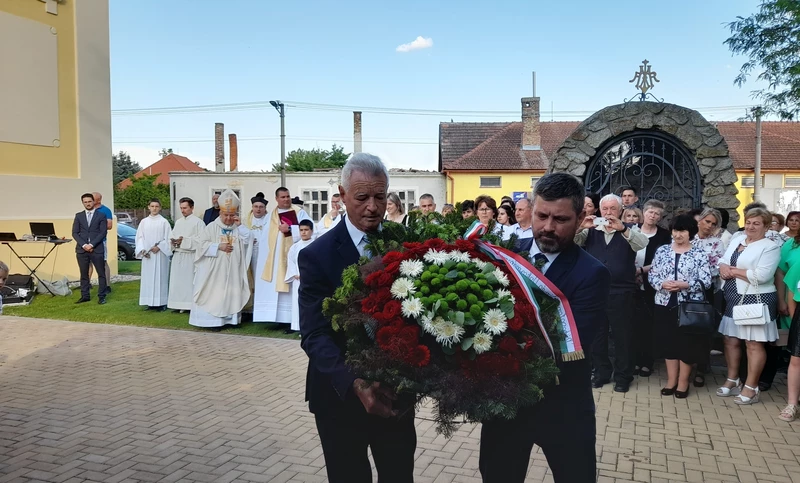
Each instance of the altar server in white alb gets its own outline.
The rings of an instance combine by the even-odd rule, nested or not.
[[[198,242],[197,238],[206,227],[202,219],[193,214],[194,201],[190,198],[184,197],[179,200],[182,217],[178,218],[169,236],[173,254],[170,273],[169,292],[167,307],[175,311],[185,312],[191,309],[193,294],[194,263],[196,247]]]
[[[301,250],[313,242],[313,237],[314,223],[310,220],[303,220],[299,222],[300,241],[293,244],[288,253],[288,263],[285,281],[291,285],[292,303],[292,316],[290,330],[295,331],[300,331],[299,320],[299,306],[298,302],[299,294],[298,290],[300,286],[298,264],[298,256]]]
[[[135,250],[137,258],[142,260],[141,267],[141,279],[139,305],[147,306],[149,310],[165,311],[168,300],[170,261],[171,249],[169,241],[171,227],[168,221],[161,215],[161,202],[156,198],[150,200],[148,207],[150,215],[141,221],[137,229]]]
[[[220,216],[202,230],[199,236],[195,258],[194,298],[189,321],[191,325],[219,330],[226,325],[238,325],[240,321],[240,313],[247,303],[250,296],[248,277],[248,271],[251,258],[251,234],[247,227],[240,224],[238,213],[240,206],[240,199],[230,190],[226,190],[219,197]]]
[[[285,282],[289,250],[294,242],[300,242],[299,222],[306,219],[312,221],[306,212],[293,203],[288,189],[281,187],[276,190],[276,199],[277,205],[267,216],[262,237],[259,241],[258,264],[255,273],[255,292],[253,316],[253,322],[273,322],[290,324],[292,317],[292,300],[289,285]]]
[[[256,277],[260,277],[260,272],[256,272],[259,262],[258,258],[260,245],[266,231],[264,226],[268,218],[266,215],[266,210],[268,203],[263,192],[259,192],[250,199],[251,203],[251,210],[245,220],[245,224],[251,233],[252,247],[251,267],[249,271],[250,297],[247,304],[243,310],[243,313],[248,314],[252,322],[255,283]],[[261,266],[263,267],[263,261]]]

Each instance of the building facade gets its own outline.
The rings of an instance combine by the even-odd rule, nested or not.
[[[81,1],[70,0],[54,1],[5,0],[0,3],[0,44],[19,46],[13,49],[0,49],[0,63],[3,73],[0,79],[0,181],[6,205],[0,213],[0,232],[13,232],[18,238],[30,232],[29,222],[52,222],[59,237],[71,238],[73,215],[82,209],[80,194],[97,191],[103,193],[106,206],[113,206],[111,147],[109,44],[109,13],[107,0]],[[79,273],[74,254],[74,242],[58,247],[58,255],[48,258],[37,273],[43,279],[66,277],[77,280]],[[22,263],[13,256],[5,245],[0,245],[0,259],[10,264],[11,273],[27,273]],[[14,248],[23,255],[42,255],[43,245],[17,243]],[[116,247],[116,231],[109,232],[109,246]],[[112,256],[109,262],[116,274],[116,258]]]
[[[182,196],[192,198],[195,203],[195,214],[199,215],[211,206],[211,198],[215,192],[231,189],[242,199],[242,214],[250,211],[250,198],[262,191],[269,202],[267,207],[268,211],[275,208],[275,190],[280,187],[280,173],[219,172],[171,172],[170,179],[172,216],[174,220],[180,216],[179,201]],[[320,171],[318,172],[287,172],[286,177],[286,185],[292,197],[298,197],[304,201],[304,208],[316,222],[328,212],[332,195],[338,192],[340,177],[339,171]],[[431,172],[390,170],[389,191],[397,193],[404,203],[406,211],[411,206],[418,204],[419,196],[426,193],[434,195],[439,211],[444,201],[446,192],[444,178],[441,173]]]

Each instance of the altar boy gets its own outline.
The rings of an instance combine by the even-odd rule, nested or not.
[[[292,245],[288,253],[287,268],[285,282],[291,284],[292,302],[292,314],[290,330],[291,332],[299,331],[299,314],[298,293],[299,285],[298,256],[300,251],[311,243],[314,229],[314,224],[311,220],[306,219],[299,221],[299,231],[301,241]]]

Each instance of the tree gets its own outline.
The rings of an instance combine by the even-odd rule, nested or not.
[[[129,154],[125,151],[121,151],[117,154],[112,154],[112,162],[113,182],[115,186],[120,182],[136,173],[142,169],[140,165],[132,160]]]
[[[800,113],[800,51],[797,46],[800,42],[800,0],[762,0],[758,12],[746,18],[738,16],[736,21],[727,24],[733,35],[724,42],[734,54],[748,55],[749,60],[742,65],[739,73],[734,81],[740,88],[757,68],[764,69],[756,78],[767,83],[767,88],[752,91],[753,97],[762,101],[764,111],[778,115],[781,119],[790,120],[797,118]]]
[[[169,155],[169,154],[173,154],[173,150],[170,148],[162,148],[159,152],[159,159],[161,159]]]
[[[120,190],[115,188],[114,201],[114,209],[141,209],[146,208],[152,198],[158,198],[161,202],[162,210],[168,210],[170,206],[170,192],[168,184],[155,184],[159,174],[152,175],[142,175],[141,177],[133,178],[130,186]]]
[[[319,169],[341,169],[347,161],[349,154],[344,152],[344,147],[333,144],[331,151],[315,148],[310,150],[298,149],[291,151],[286,158],[286,171],[303,172],[313,171]],[[274,164],[272,170],[280,172],[280,164]]]

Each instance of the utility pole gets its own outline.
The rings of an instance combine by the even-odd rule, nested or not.
[[[761,159],[762,137],[762,111],[760,108],[756,108],[755,116],[756,128],[755,164],[754,169],[754,182],[753,201],[760,201],[761,189]]]
[[[284,124],[285,117],[284,104],[280,101],[270,101],[270,103],[276,110],[279,114],[280,118],[281,130],[280,136],[281,144],[281,186],[286,187],[285,153],[285,122]]]

